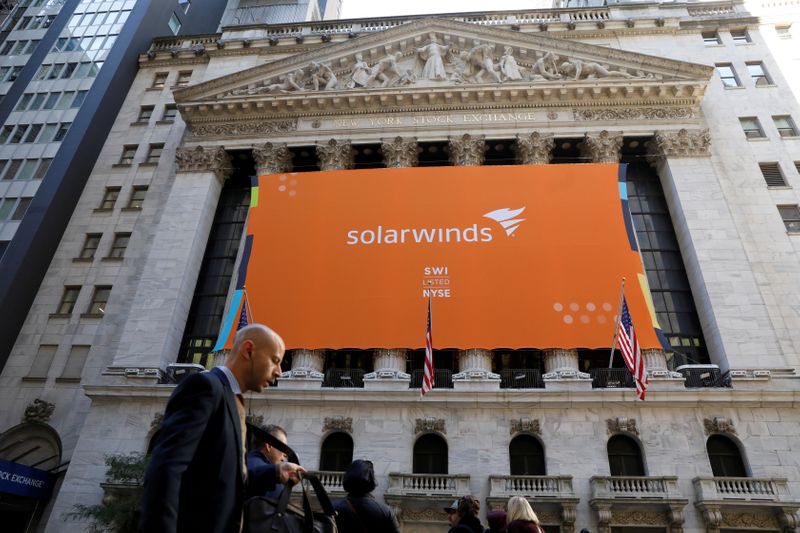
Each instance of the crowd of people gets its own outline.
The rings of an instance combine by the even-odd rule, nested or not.
[[[244,526],[244,501],[253,497],[278,500],[286,488],[298,483],[305,472],[305,468],[288,460],[288,436],[283,428],[273,425],[262,428],[262,440],[256,440],[250,451],[245,448],[248,438],[243,394],[249,391],[261,392],[280,376],[285,346],[280,336],[266,326],[254,324],[239,329],[225,365],[187,377],[176,388],[168,402],[161,427],[155,442],[145,478],[139,530],[148,533],[240,533]],[[386,504],[377,500],[372,494],[377,485],[373,465],[369,460],[355,460],[343,474],[343,487],[348,496],[335,504],[336,525],[341,533],[400,533],[397,517]],[[489,529],[484,528],[479,518],[480,502],[471,496],[462,496],[445,509],[450,526],[449,533],[544,533],[530,504],[522,497],[511,497],[506,511],[490,511],[487,515]]]

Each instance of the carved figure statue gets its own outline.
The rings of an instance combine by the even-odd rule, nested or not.
[[[447,79],[443,58],[450,51],[450,45],[440,45],[434,35],[429,44],[416,50],[421,60],[425,62],[420,75],[420,79],[437,80],[443,81]]]
[[[310,76],[312,85],[315,91],[318,91],[321,87],[325,90],[335,89],[337,84],[337,79],[329,64],[320,62],[311,61]]]
[[[259,88],[258,93],[283,92],[302,91],[305,83],[305,74],[302,68],[288,73],[283,77],[279,83],[272,84]]]
[[[590,79],[612,77],[619,77],[631,79],[637,77],[625,72],[612,70],[608,70],[598,63],[592,62],[584,62],[578,59],[562,62],[559,68],[559,72],[565,76],[578,80],[582,77],[585,79]]]
[[[504,53],[499,62],[501,77],[503,81],[510,80],[521,80],[522,76],[520,69],[513,55],[513,49],[509,46],[504,47]]]
[[[541,58],[537,60],[533,67],[533,75],[535,80],[537,77],[552,80],[561,79],[562,75],[559,73],[559,69],[556,60],[556,55],[551,52],[548,52]]]
[[[476,40],[476,44],[467,54],[467,58],[465,66],[464,75],[465,79],[475,82],[480,82],[484,74],[488,73],[499,83],[501,80],[499,74],[495,70],[494,60],[492,54],[494,46],[487,44],[482,44]]]
[[[390,54],[379,61],[371,68],[367,83],[369,83],[375,80],[380,82],[382,87],[386,87],[393,81],[399,79],[403,75],[398,69],[397,63],[402,56],[402,52],[395,52],[394,54]]]
[[[370,74],[370,69],[367,63],[363,61],[362,54],[359,53],[355,55],[356,61],[353,67],[351,78],[347,84],[347,88],[366,87]]]

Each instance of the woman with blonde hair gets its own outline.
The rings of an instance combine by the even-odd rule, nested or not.
[[[508,511],[507,516],[508,524],[505,531],[508,533],[544,533],[539,524],[539,520],[537,516],[526,499],[519,496],[510,497],[508,504]]]

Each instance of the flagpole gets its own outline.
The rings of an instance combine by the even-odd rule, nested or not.
[[[608,368],[612,368],[614,352],[616,347],[620,324],[621,320],[621,316],[622,306],[624,295],[624,287],[626,278],[624,276],[622,279],[620,292],[618,300],[618,308],[614,334],[612,342],[612,346],[610,351],[610,355],[609,364]]]
[[[425,371],[427,367],[427,337],[430,333],[429,326],[432,322],[432,310],[431,299],[432,293],[431,288],[434,283],[430,280],[427,281],[428,291],[427,313],[426,326],[426,355],[423,361],[423,370],[422,385],[420,391],[420,399],[424,398],[426,392],[430,392],[425,390]],[[434,376],[432,371],[430,378],[430,389],[434,389]],[[431,363],[432,361],[432,342],[431,344]]]

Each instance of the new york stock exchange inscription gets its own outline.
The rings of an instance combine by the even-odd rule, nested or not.
[[[537,110],[533,111],[482,111],[441,114],[415,115],[367,115],[337,118],[326,118],[301,120],[297,129],[365,129],[376,128],[383,129],[388,128],[443,127],[465,125],[516,124],[530,124],[539,123],[543,125],[550,121],[570,121],[574,120],[572,111]]]

